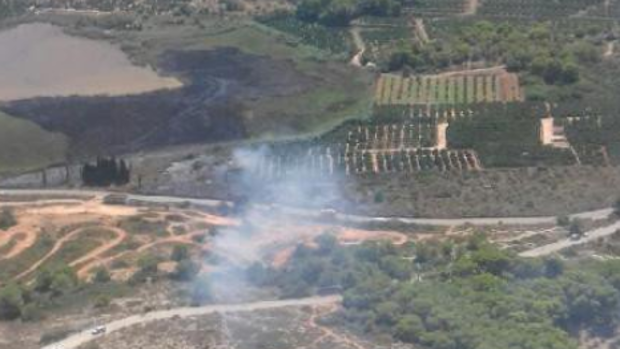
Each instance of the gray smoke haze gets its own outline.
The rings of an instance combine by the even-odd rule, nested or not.
[[[231,167],[238,172],[236,183],[230,185],[242,188],[240,193],[247,202],[239,217],[241,224],[237,227],[232,227],[219,230],[212,242],[212,251],[219,257],[217,269],[210,276],[213,294],[218,301],[235,301],[249,296],[243,291],[249,289],[245,277],[245,269],[256,262],[266,262],[266,254],[272,249],[280,244],[290,246],[303,242],[307,236],[302,236],[294,229],[287,230],[284,226],[300,224],[301,218],[280,209],[281,206],[300,208],[311,208],[318,211],[332,208],[331,203],[339,201],[338,179],[336,175],[324,176],[313,174],[297,161],[294,165],[284,163],[265,146],[253,149],[244,148],[235,150]],[[280,176],[267,181],[257,169],[273,166],[278,166]]]

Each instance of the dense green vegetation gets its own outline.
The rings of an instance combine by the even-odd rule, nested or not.
[[[344,54],[348,55],[353,51],[348,30],[341,28],[332,28],[316,23],[309,23],[301,20],[294,16],[287,13],[278,13],[256,19],[261,23],[274,28],[278,30],[292,35],[298,38],[302,44],[316,47],[330,52],[336,54]]]
[[[481,105],[477,107],[472,115],[452,120],[448,132],[448,141],[450,146],[458,149],[469,148],[477,151],[484,165],[488,167],[513,167],[541,165],[551,166],[556,165],[569,165],[574,163],[574,159],[568,150],[553,149],[542,145],[539,139],[540,118],[545,114],[537,110],[536,105],[515,103],[506,105],[496,104],[487,106]]]
[[[9,229],[10,228],[17,224],[17,221],[12,210],[8,208],[3,208],[0,212],[0,231]]]
[[[611,328],[617,323],[620,294],[620,269],[617,262],[595,264],[578,271],[555,259],[521,259],[486,242],[482,235],[476,235],[464,244],[444,243],[421,244],[398,247],[384,243],[366,243],[358,247],[344,248],[338,246],[333,237],[325,235],[317,239],[318,248],[298,247],[288,266],[281,270],[266,269],[260,265],[253,266],[249,274],[255,283],[281,286],[284,298],[320,292],[344,290],[344,310],[336,320],[342,325],[370,335],[388,335],[400,341],[418,344],[432,349],[509,348],[555,348],[559,349],[578,348],[570,333],[578,328]]]
[[[297,7],[296,14],[300,19],[311,22],[319,22],[327,25],[336,26],[348,25],[350,21],[356,18],[367,15],[382,16],[394,16],[400,13],[403,1],[401,0],[301,0]]]
[[[386,68],[390,70],[397,70],[406,66],[420,72],[441,70],[450,66],[479,61],[484,62],[488,65],[505,64],[510,71],[527,73],[540,79],[546,84],[559,85],[576,83],[579,79],[580,67],[596,65],[601,59],[600,39],[607,29],[604,24],[581,23],[577,21],[573,27],[563,26],[558,31],[558,25],[552,22],[526,23],[503,23],[487,21],[456,21],[452,24],[441,22],[436,24],[434,34],[440,38],[427,45],[405,45],[393,53]]]
[[[79,284],[77,277],[72,269],[65,265],[59,265],[42,270],[38,275],[33,286],[28,288],[14,283],[11,283],[0,289],[0,320],[14,320],[18,318],[25,320],[35,320],[39,315],[40,309],[54,302],[54,300],[62,296],[75,290]]]

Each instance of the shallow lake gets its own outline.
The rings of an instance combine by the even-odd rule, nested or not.
[[[177,79],[159,76],[152,68],[135,66],[119,48],[109,43],[67,35],[58,27],[48,24],[36,23],[23,25],[0,32],[0,101],[6,101],[39,97],[55,97],[76,95],[85,96],[107,95],[112,96],[135,94],[164,89],[178,88],[182,85]]]

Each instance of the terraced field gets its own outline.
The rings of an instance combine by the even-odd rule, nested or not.
[[[519,79],[517,75],[503,71],[493,71],[489,73],[454,73],[439,75],[425,75],[408,77],[392,74],[383,74],[377,83],[375,94],[375,104],[380,105],[427,105],[450,104],[456,105],[461,104],[523,101],[523,92],[519,84]]]
[[[252,169],[254,176],[261,180],[272,181],[290,177],[296,173],[301,173],[311,178],[318,178],[327,176],[340,175],[388,174],[393,173],[415,173],[423,171],[472,171],[480,169],[481,165],[476,152],[469,150],[443,150],[418,148],[406,149],[371,150],[360,150],[347,152],[335,151],[330,147],[309,148],[305,154],[268,155],[264,158]]]
[[[419,16],[435,17],[455,15],[465,13],[467,6],[467,0],[419,0],[417,1],[408,1],[405,6],[405,10]]]
[[[418,108],[390,106],[376,109],[374,117],[370,120],[349,122],[320,138],[306,142],[273,143],[249,171],[261,180],[271,181],[289,177],[297,173],[314,178],[329,176],[346,176],[370,174],[399,173],[414,173],[426,171],[471,171],[480,169],[482,166],[475,151],[466,148],[456,149],[448,148],[446,132],[448,126],[447,119],[467,116],[463,113],[436,110],[424,111]]]
[[[563,0],[559,1],[539,0],[482,0],[478,13],[484,16],[507,18],[565,18],[572,15],[576,15],[590,9],[604,4],[605,0]]]

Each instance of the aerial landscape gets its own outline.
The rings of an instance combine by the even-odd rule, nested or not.
[[[0,0],[0,349],[498,349],[620,349],[620,99],[620,0]]]

